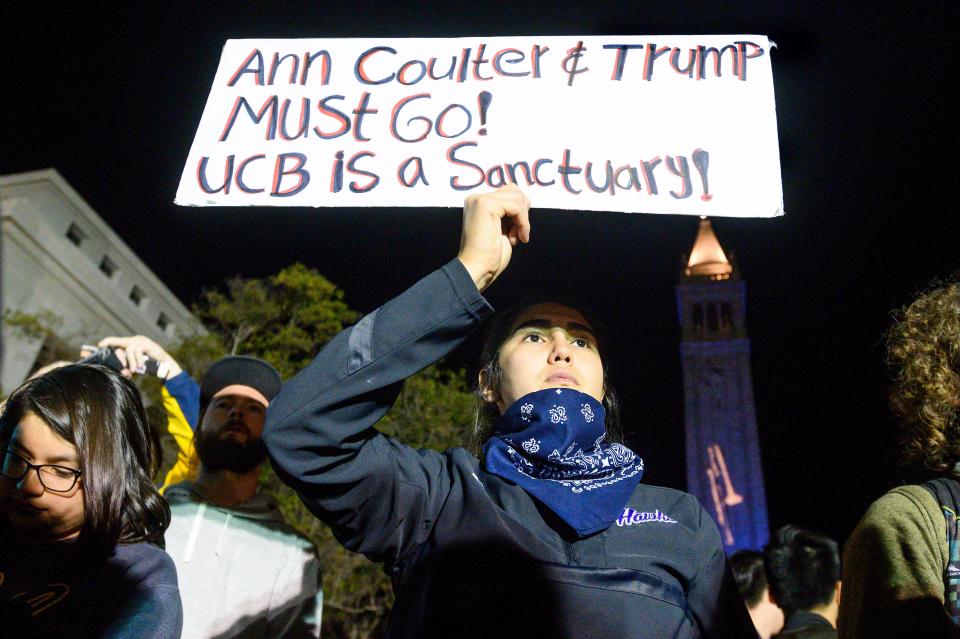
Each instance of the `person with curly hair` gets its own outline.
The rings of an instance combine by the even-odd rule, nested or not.
[[[895,321],[886,334],[887,360],[893,380],[889,401],[900,422],[899,458],[908,474],[925,483],[895,487],[872,504],[846,543],[843,560],[844,596],[841,600],[838,626],[840,639],[868,637],[960,637],[957,613],[960,565],[956,540],[956,496],[960,495],[960,374],[960,283],[956,281],[936,282],[909,305],[895,313]]]

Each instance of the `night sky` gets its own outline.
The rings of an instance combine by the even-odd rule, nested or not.
[[[238,38],[554,35],[763,34],[778,43],[772,54],[786,216],[772,219],[713,219],[714,229],[747,280],[748,330],[753,350],[753,375],[771,526],[792,522],[818,529],[844,541],[869,502],[897,480],[880,340],[892,310],[932,279],[958,270],[956,103],[947,95],[957,76],[952,45],[960,11],[958,3],[651,2],[503,3],[279,2],[269,8],[226,3],[148,8],[20,10],[0,8],[4,59],[0,174],[54,167],[186,304],[232,275],[265,276],[297,260],[317,269],[345,290],[350,306],[368,312],[456,254],[459,238],[458,209],[182,208],[172,204],[176,187],[226,39]],[[507,273],[487,293],[495,307],[546,286],[583,292],[613,330],[606,355],[622,401],[631,444],[647,461],[646,481],[684,488],[683,409],[674,287],[698,226],[695,217],[534,210],[532,243],[517,252]]]

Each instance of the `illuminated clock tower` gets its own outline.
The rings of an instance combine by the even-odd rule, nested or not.
[[[768,539],[767,511],[756,423],[750,363],[750,344],[745,330],[746,286],[738,271],[725,254],[707,218],[700,221],[697,236],[676,290],[678,310],[682,333],[680,348],[685,401],[686,456],[688,490],[696,496],[716,520],[727,554],[742,548],[761,549]]]

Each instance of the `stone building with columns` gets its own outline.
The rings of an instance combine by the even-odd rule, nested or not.
[[[102,336],[144,334],[167,348],[186,336],[205,333],[203,326],[55,169],[0,176],[0,308],[4,319],[0,349],[0,397],[13,390],[42,362],[37,361],[48,338],[26,329],[15,318],[56,318],[52,329],[61,342],[77,352],[83,343],[96,343]]]

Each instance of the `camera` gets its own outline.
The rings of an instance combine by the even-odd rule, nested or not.
[[[81,364],[97,364],[104,365],[119,371],[124,368],[120,360],[113,349],[108,347],[98,348],[94,346],[84,345],[82,349],[94,352],[77,362]],[[142,369],[132,370],[133,373],[157,376],[161,374],[161,363],[154,359],[146,357]]]

